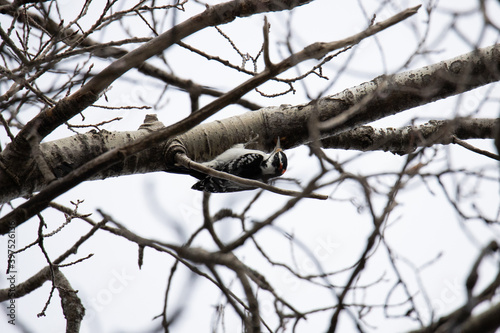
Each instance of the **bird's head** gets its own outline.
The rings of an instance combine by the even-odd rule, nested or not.
[[[278,136],[277,144],[273,151],[269,155],[269,157],[264,161],[263,166],[263,173],[270,176],[270,178],[280,176],[284,174],[287,168],[287,157],[280,145],[280,140]]]

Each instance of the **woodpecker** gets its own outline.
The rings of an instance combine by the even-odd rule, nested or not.
[[[203,164],[216,170],[221,171],[244,178],[262,181],[266,183],[271,179],[283,175],[287,167],[287,158],[280,146],[280,141],[278,137],[276,148],[272,152],[268,154],[264,152],[245,148],[245,144],[238,144],[219,155],[214,159]],[[250,187],[238,184],[230,181],[209,176],[206,176],[192,186],[192,189],[208,192],[219,193],[242,191],[254,189],[254,187]]]

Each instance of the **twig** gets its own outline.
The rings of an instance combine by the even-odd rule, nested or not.
[[[49,305],[54,291],[56,287],[55,276],[55,270],[57,269],[52,263],[44,246],[43,241],[44,240],[42,231],[44,226],[46,226],[46,225],[43,218],[40,213],[39,215],[38,213],[39,220],[40,219],[38,231],[38,243],[42,252],[44,255],[49,266],[50,273],[51,275],[52,286],[47,300],[44,307],[41,312],[37,314],[37,317],[40,317],[45,316],[45,312]]]
[[[499,251],[499,246],[495,241],[491,241],[487,246],[483,248],[480,254],[476,260],[467,278],[466,284],[468,303],[472,303],[473,294],[473,290],[478,280],[479,276],[478,269],[483,260],[486,256]],[[474,306],[471,307],[471,311]]]
[[[97,129],[98,130],[99,130],[99,126],[103,126],[104,125],[110,123],[114,121],[118,121],[124,118],[120,117],[115,117],[115,118],[108,120],[106,120],[96,124],[91,124],[75,125],[67,123],[67,126],[70,128],[85,128],[92,127]]]
[[[467,149],[479,154],[489,157],[498,161],[500,161],[500,156],[498,155],[485,150],[480,149],[460,139],[459,139],[455,136],[452,137],[453,142]]]
[[[263,37],[264,41],[263,46],[263,55],[264,61],[266,68],[272,68],[273,64],[270,59],[269,44],[269,38],[270,24],[269,24],[266,16],[264,16]]]
[[[259,181],[243,178],[234,175],[219,171],[213,169],[204,165],[191,160],[187,155],[183,154],[176,154],[176,162],[177,162],[187,168],[195,170],[201,172],[210,176],[231,181],[239,184],[244,185],[251,187],[255,187],[264,189],[274,193],[290,196],[298,197],[303,195],[302,192],[293,191],[289,190],[281,189]],[[309,193],[305,197],[323,200],[327,200],[329,196],[315,193]]]

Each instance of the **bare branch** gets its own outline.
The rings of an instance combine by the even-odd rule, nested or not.
[[[270,25],[268,22],[267,17],[264,17],[263,36],[264,36],[263,49],[264,62],[266,67],[268,68],[272,68],[273,64],[270,59],[269,48],[269,35]]]
[[[190,158],[183,154],[178,154],[176,157],[176,161],[180,164],[189,169],[192,169],[201,172],[210,176],[227,180],[243,185],[247,186],[251,188],[261,188],[269,191],[275,193],[283,195],[299,197],[297,196],[303,196],[303,193],[289,190],[281,189],[267,184],[259,181],[243,178],[230,174],[212,169],[201,164],[193,161]],[[329,199],[327,195],[318,194],[314,193],[310,193],[304,197],[324,200]]]
[[[55,284],[60,296],[62,309],[67,322],[66,331],[68,333],[76,333],[80,332],[80,325],[82,320],[85,314],[85,309],[80,299],[77,295],[77,291],[72,288],[69,282],[63,274],[58,268],[55,274]]]
[[[459,139],[455,136],[453,136],[453,143],[455,143],[469,150],[488,157],[494,159],[498,161],[500,161],[500,156],[498,155],[485,150],[480,149],[464,141]]]
[[[364,151],[370,151],[379,150],[388,151],[402,155],[414,152],[417,147],[431,146],[437,144],[447,145],[453,143],[454,137],[461,140],[472,139],[493,139],[496,127],[500,122],[496,119],[482,119],[456,118],[451,120],[431,120],[424,124],[417,126],[408,126],[401,128],[374,128],[370,126],[363,126],[355,128],[321,140],[322,146],[326,148],[348,149]]]

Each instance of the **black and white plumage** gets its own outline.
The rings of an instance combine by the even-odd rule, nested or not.
[[[287,157],[280,147],[279,138],[276,147],[270,154],[257,150],[247,149],[244,144],[238,144],[227,150],[212,160],[203,164],[216,170],[235,175],[244,178],[261,181],[267,183],[270,179],[281,176],[286,171],[287,165]],[[209,176],[206,176],[192,186],[192,189],[208,192],[220,193],[241,191],[254,189],[254,188],[238,184],[230,181]]]

